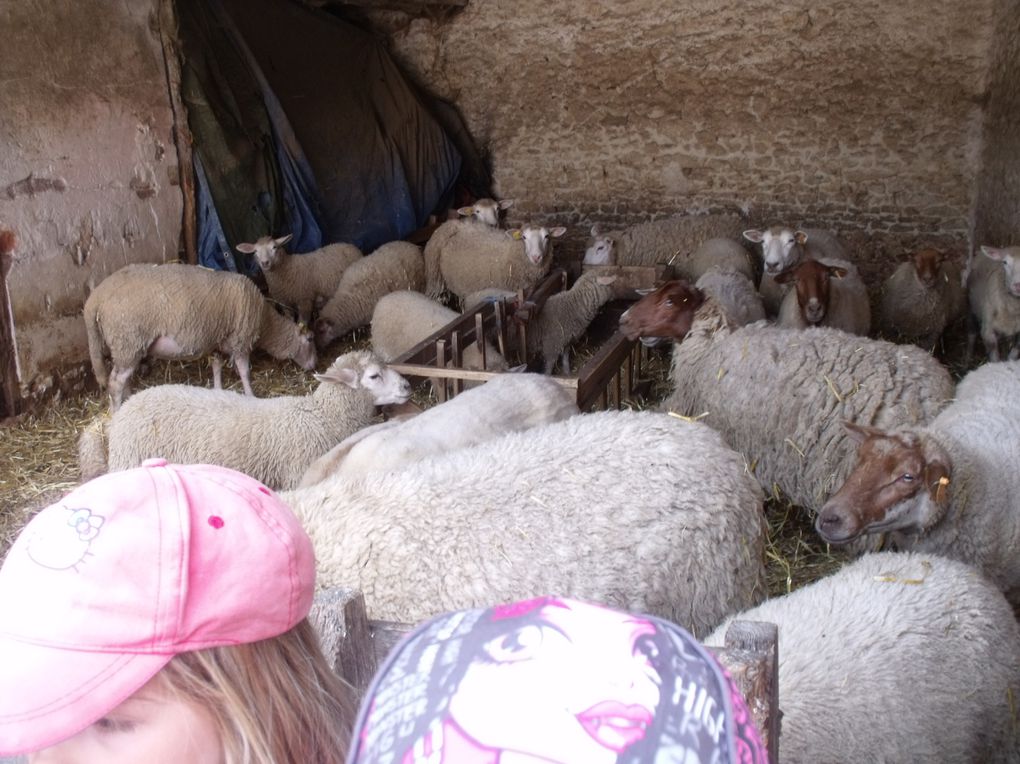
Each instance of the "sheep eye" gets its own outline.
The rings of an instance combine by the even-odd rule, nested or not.
[[[909,473],[904,473],[900,478],[901,481],[908,483],[915,481],[915,476]]]
[[[673,302],[672,298],[667,298],[664,303],[664,305],[668,307],[672,307],[673,306]]]
[[[376,380],[381,378],[381,374],[377,373],[372,373],[369,378],[373,380]]]

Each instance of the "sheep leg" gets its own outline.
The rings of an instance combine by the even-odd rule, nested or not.
[[[110,397],[110,411],[115,412],[121,405],[124,398],[129,391],[129,381],[135,370],[135,365],[125,367],[121,367],[114,365],[108,380],[108,390]]]
[[[217,353],[213,353],[211,356],[211,361],[213,377],[214,389],[222,389],[222,372],[223,358]]]
[[[255,397],[250,380],[250,366],[248,354],[237,353],[232,356],[232,359],[239,375],[246,395]]]
[[[1007,358],[1010,361],[1014,361],[1020,359],[1020,335],[1015,335],[1012,339],[1012,345]]]
[[[297,317],[298,323],[306,326],[310,325],[313,306],[313,300],[306,300],[301,302],[297,306]]]
[[[989,362],[996,362],[1000,361],[1000,356],[998,344],[998,338],[993,329],[989,331],[982,331],[981,337],[986,350]]]

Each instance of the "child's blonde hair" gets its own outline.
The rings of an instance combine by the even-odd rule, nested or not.
[[[278,764],[289,763],[342,764],[345,759],[357,710],[355,689],[331,671],[323,655],[313,628],[306,619],[282,635],[261,641],[182,653],[169,662],[160,675],[169,691],[202,707],[212,716],[219,731],[225,764]]]

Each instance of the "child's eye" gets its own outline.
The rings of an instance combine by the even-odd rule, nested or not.
[[[133,730],[135,726],[135,722],[127,719],[112,717],[103,717],[93,724],[99,731],[104,732],[116,733],[121,732],[129,732]]]

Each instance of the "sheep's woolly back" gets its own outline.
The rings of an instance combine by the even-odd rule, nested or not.
[[[866,287],[861,278],[856,267],[850,261],[827,258],[819,260],[823,265],[843,267],[848,273],[842,278],[830,278],[829,283],[829,300],[824,319],[820,325],[842,330],[849,333],[865,336],[869,333],[871,325],[871,316],[870,303]],[[784,328],[799,329],[818,328],[806,321],[803,316],[796,292],[796,288],[792,287],[787,292],[780,306],[776,324]]]
[[[970,310],[977,319],[984,335],[988,326],[994,327],[1000,337],[1009,337],[1020,333],[1020,298],[1009,293],[1001,263],[979,253],[974,255],[968,277],[967,288]]]
[[[425,269],[421,248],[409,242],[395,241],[383,245],[346,269],[336,292],[321,310],[320,317],[331,324],[333,337],[341,336],[356,328],[370,323],[374,308],[379,299],[388,293],[400,290],[422,291],[425,287]]]
[[[257,347],[265,351],[275,359],[289,359],[294,358],[301,345],[303,338],[301,326],[285,316],[279,313],[269,300],[264,300],[263,305],[260,332],[256,343]]]
[[[362,252],[355,245],[347,243],[333,243],[309,253],[284,255],[276,266],[268,271],[263,271],[271,297],[287,305],[310,310],[316,299],[328,300],[335,292],[346,269],[363,257]]]
[[[280,496],[295,510],[315,544],[318,585],[354,587],[364,592],[370,618],[417,621],[443,611],[554,593],[666,617],[702,635],[733,611],[760,601],[764,593],[762,494],[744,469],[743,460],[710,428],[653,412],[610,412],[580,415],[429,459],[390,473],[370,473],[355,479],[337,478]]]
[[[696,250],[709,239],[720,238],[734,239],[741,236],[742,222],[739,216],[734,214],[711,214],[676,216],[638,224],[625,229],[604,234],[614,239],[613,252],[617,265],[653,266],[661,262],[667,262],[677,256],[683,258]]]
[[[810,585],[731,618],[704,641],[721,646],[730,620],[775,622],[779,630],[779,705],[783,717],[778,759],[791,764],[829,762],[1015,762],[1019,760],[1014,698],[1020,697],[1020,630],[1009,605],[998,590],[969,566],[932,555],[873,553]]]
[[[78,447],[78,461],[80,469],[80,480],[84,483],[107,472],[106,432],[109,421],[109,416],[100,415],[88,423],[79,436]]]
[[[383,360],[390,362],[461,315],[421,293],[407,290],[386,294],[376,303],[371,322],[371,340],[373,349]],[[464,349],[461,360],[464,368],[479,370],[483,368],[482,357],[476,345],[472,344]],[[508,364],[491,343],[486,342],[486,364],[489,370],[505,370]]]
[[[734,327],[746,325],[766,318],[763,302],[752,282],[743,271],[712,267],[697,279],[696,286],[716,301],[725,313],[729,324]]]
[[[574,394],[551,378],[540,374],[515,373],[496,376],[481,386],[469,390],[393,426],[380,426],[378,430],[363,438],[359,437],[365,430],[360,431],[337,446],[309,468],[300,484],[309,486],[333,473],[349,476],[363,473],[396,469],[432,456],[458,449],[471,447],[509,432],[518,431],[561,420],[578,413]],[[327,472],[316,467],[321,463],[330,463],[331,469]],[[309,473],[319,479],[309,479]]]
[[[917,534],[893,533],[893,540],[899,547],[949,556],[975,565],[1000,586],[1010,600],[1020,606],[1020,560],[1016,551],[1020,546],[1020,508],[1017,504],[1020,486],[1020,361],[986,364],[970,372],[957,386],[956,399],[926,427],[918,429],[899,429],[898,434],[917,433],[921,439],[932,439],[947,452],[952,462],[948,487],[948,501],[926,530]]]
[[[730,238],[712,238],[704,242],[695,250],[685,257],[678,258],[673,262],[681,276],[695,283],[711,269],[723,271],[734,271],[742,274],[751,282],[757,282],[757,270],[753,254],[739,242]]]
[[[706,415],[702,421],[718,430],[729,444],[742,453],[767,493],[777,486],[793,503],[806,508],[819,508],[831,492],[842,484],[855,462],[856,449],[842,425],[842,420],[880,427],[928,423],[953,397],[953,384],[947,369],[918,347],[872,340],[825,327],[803,331],[756,325],[730,330],[717,303],[709,297],[697,312],[692,329],[682,343],[674,345],[671,374],[674,390],[663,407],[684,415]]]
[[[917,277],[914,264],[908,261],[900,264],[883,284],[879,302],[878,326],[887,338],[919,342],[929,351],[944,329],[962,315],[965,304],[965,297],[958,264],[945,260],[940,266],[935,285],[927,288]]]
[[[278,490],[296,486],[306,468],[335,444],[372,422],[376,411],[371,393],[332,382],[321,382],[310,395],[258,399],[230,392],[182,385],[162,385],[137,392],[114,414],[108,427],[110,471],[135,467],[147,458],[161,457],[177,463],[211,463],[239,470]],[[369,351],[358,351],[339,357],[331,368],[347,367],[361,369],[374,357]]]
[[[448,240],[456,236],[463,229],[476,224],[471,220],[451,220],[443,223],[433,232],[425,246],[423,254],[426,274],[426,286],[424,291],[426,295],[433,299],[439,299],[446,287],[440,269],[440,255]]]
[[[568,346],[585,332],[601,307],[614,298],[615,292],[612,284],[600,284],[597,280],[599,274],[593,271],[582,274],[569,290],[552,295],[546,301],[542,309],[533,320],[528,323],[526,335],[529,353],[541,352],[547,373],[551,373],[558,357]]]
[[[126,368],[140,360],[155,340],[162,336],[172,337],[191,357],[198,357],[216,349],[228,353],[252,351],[261,327],[263,298],[252,281],[245,276],[183,264],[146,265],[136,264],[123,267],[103,280],[86,300],[84,315],[89,341],[90,354],[97,379],[105,383],[107,372],[103,357],[103,344],[107,347],[115,365]]]
[[[468,295],[479,290],[496,287],[512,291],[520,289],[529,290],[548,272],[552,261],[552,247],[539,266],[530,263],[525,253],[525,241],[512,239],[505,231],[471,223],[462,223],[437,245],[438,260],[441,275],[447,289],[462,299]]]

